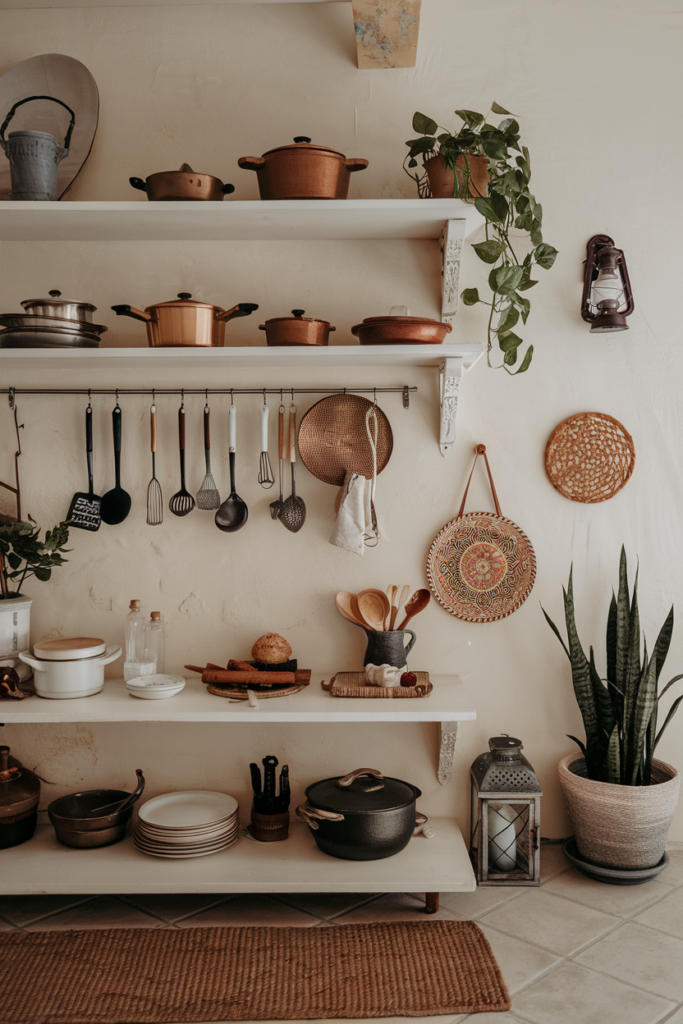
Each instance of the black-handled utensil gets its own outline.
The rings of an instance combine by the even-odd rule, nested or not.
[[[101,520],[110,525],[116,525],[124,521],[130,512],[131,504],[131,496],[121,487],[120,476],[121,448],[122,444],[122,411],[117,402],[112,414],[115,464],[115,487],[106,493],[101,500]]]
[[[186,515],[194,509],[195,505],[194,497],[187,490],[185,484],[185,417],[184,404],[181,404],[178,415],[179,429],[179,446],[181,481],[181,488],[171,499],[169,503],[170,511],[176,515],[181,517]]]
[[[216,526],[224,532],[236,532],[246,524],[248,517],[248,507],[242,498],[236,494],[235,475],[236,417],[236,407],[231,403],[229,417],[229,457],[231,488],[231,492],[227,499],[221,504],[216,513],[215,520]]]
[[[88,471],[89,489],[87,493],[79,492],[74,494],[66,517],[71,527],[94,532],[98,530],[101,524],[101,506],[102,498],[94,493],[93,464],[92,408],[90,403],[86,410],[85,418],[86,428],[86,451]]]

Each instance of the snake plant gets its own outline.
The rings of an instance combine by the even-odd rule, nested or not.
[[[683,675],[676,675],[659,691],[659,677],[668,652],[673,631],[674,611],[672,606],[649,657],[645,640],[642,653],[637,593],[638,573],[635,579],[632,595],[629,594],[626,552],[621,548],[618,595],[611,598],[606,633],[607,679],[601,679],[596,667],[593,646],[587,659],[575,625],[572,568],[567,589],[563,590],[568,646],[564,641],[557,627],[543,609],[546,620],[560,641],[570,661],[575,695],[582,715],[586,738],[585,744],[572,735],[568,737],[576,742],[584,754],[588,778],[597,781],[634,786],[650,785],[653,753],[683,699],[681,695],[672,703],[661,729],[657,729],[659,702],[664,695]]]

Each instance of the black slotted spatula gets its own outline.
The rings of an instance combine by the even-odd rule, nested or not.
[[[101,496],[94,494],[93,467],[92,406],[89,404],[86,410],[85,418],[86,426],[86,451],[88,470],[89,492],[76,492],[73,496],[67,516],[70,527],[77,528],[93,532],[99,529],[101,522]]]

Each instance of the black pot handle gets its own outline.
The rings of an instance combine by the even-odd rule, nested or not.
[[[296,808],[296,814],[313,830],[319,830],[318,821],[344,821],[344,815],[336,812],[330,812],[314,807],[307,801]]]
[[[225,195],[234,193],[235,189],[234,185],[227,183],[221,186],[221,193]]]
[[[145,192],[149,189],[146,181],[140,178],[136,177],[130,177],[129,180],[130,185],[134,188]]]
[[[372,792],[382,789],[384,785],[384,777],[377,769],[360,768],[353,771],[345,776],[338,779],[336,785],[341,788],[347,788],[358,778],[366,775],[374,778],[380,780],[378,785],[370,786],[364,789],[365,792]]]

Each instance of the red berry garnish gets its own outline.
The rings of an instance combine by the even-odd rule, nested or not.
[[[417,683],[417,678],[415,674],[411,672],[406,672],[401,675],[400,685],[404,687],[414,687]]]

